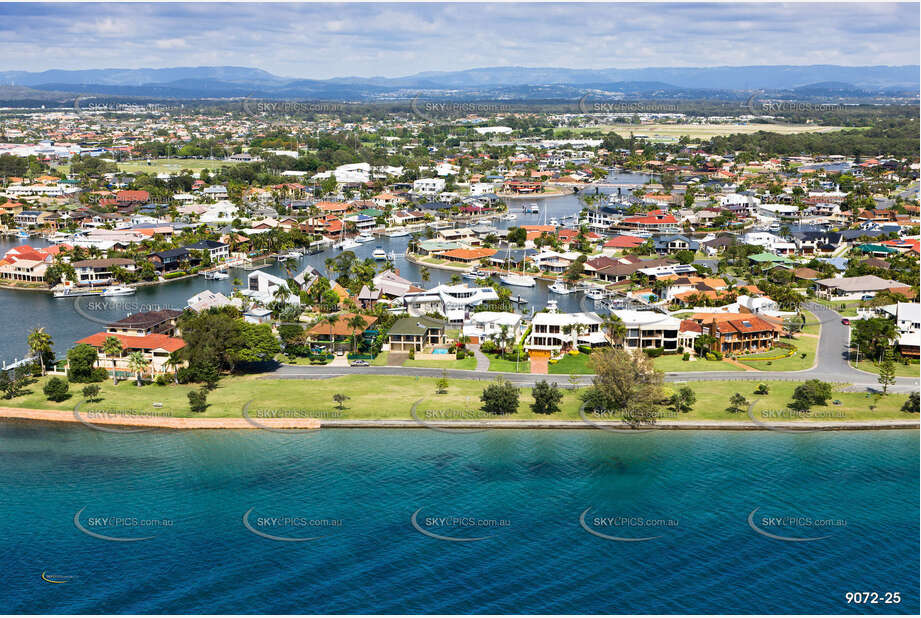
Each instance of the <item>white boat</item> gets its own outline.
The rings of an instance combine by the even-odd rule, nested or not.
[[[536,280],[529,276],[512,273],[511,272],[500,276],[500,281],[506,285],[522,287],[534,287],[536,284]]]
[[[30,238],[30,234],[24,230],[19,229],[21,230],[17,230],[16,237],[22,239],[26,239]]]
[[[468,272],[463,273],[462,276],[465,279],[474,280],[479,279],[483,279],[488,278],[489,274],[478,270],[479,269],[475,269]]]
[[[97,288],[82,288],[67,286],[53,289],[53,297],[59,298],[100,295],[106,290],[104,288],[95,287]]]
[[[551,218],[548,224],[556,227],[559,227],[560,223],[558,219],[556,218]]]
[[[388,257],[386,251],[382,247],[378,246],[372,253],[372,257],[376,260],[386,260]]]
[[[402,237],[410,235],[410,231],[406,229],[402,229],[398,230],[387,232],[387,237],[392,238]]]
[[[333,249],[344,251],[349,250],[356,248],[360,246],[360,244],[351,239],[346,239],[333,245]]]
[[[592,287],[587,290],[585,294],[590,299],[594,301],[599,301],[604,299],[605,295],[604,291],[598,288]]]
[[[513,213],[508,213],[502,217],[503,220],[507,220],[509,221],[517,219],[517,215]]]
[[[204,278],[210,280],[225,280],[229,278],[229,274],[225,272],[221,271],[212,271],[204,274]]]
[[[104,297],[119,296],[124,296],[131,295],[135,294],[135,288],[127,286],[114,285],[107,288],[100,295]]]
[[[548,287],[550,292],[561,295],[567,295],[572,293],[575,291],[571,288],[567,287],[564,283],[557,281]]]
[[[362,243],[370,242],[374,240],[374,236],[366,233],[362,233],[354,238],[355,242]]]
[[[540,208],[538,204],[537,203],[533,203],[525,206],[525,212],[532,214],[539,214],[540,212]]]

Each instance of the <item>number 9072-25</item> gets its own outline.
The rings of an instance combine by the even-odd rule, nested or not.
[[[882,593],[872,592],[845,592],[846,603],[851,604],[899,604],[901,600],[899,592],[886,592]]]

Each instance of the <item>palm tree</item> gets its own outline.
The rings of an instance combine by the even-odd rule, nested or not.
[[[335,326],[340,319],[339,315],[335,314],[330,314],[321,319],[321,320],[329,325],[330,333],[331,350],[334,350],[334,339],[333,331]]]
[[[356,344],[357,334],[363,333],[367,326],[366,322],[362,316],[356,314],[348,320],[347,325],[352,332],[352,345],[353,353],[356,349]]]
[[[150,360],[144,357],[143,353],[140,351],[136,351],[129,354],[128,361],[129,370],[135,373],[137,386],[141,386],[141,376],[143,372],[145,372],[150,365]]]
[[[183,362],[177,350],[169,354],[169,356],[164,363],[164,367],[173,370],[174,376],[174,383],[178,385],[178,369]]]
[[[617,316],[613,314],[608,314],[603,318],[602,326],[612,344],[615,345],[622,346],[626,335],[626,327],[622,320]]]
[[[45,376],[44,356],[52,351],[53,341],[50,334],[46,333],[43,326],[31,331],[28,337],[28,345],[33,354],[37,354],[39,358],[41,366],[41,374]]]
[[[123,352],[123,347],[121,342],[117,337],[111,336],[107,336],[103,344],[103,351],[107,358],[111,358],[113,365],[113,384],[117,386],[117,377],[116,368],[117,358],[121,356]]]

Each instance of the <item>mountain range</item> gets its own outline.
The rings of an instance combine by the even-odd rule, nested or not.
[[[0,71],[0,87],[18,87],[33,91],[120,96],[179,98],[229,98],[244,97],[370,101],[404,98],[416,96],[455,98],[556,99],[577,97],[592,92],[652,98],[690,99],[703,97],[736,98],[743,92],[761,90],[805,97],[917,97],[919,88],[919,66],[772,65],[735,67],[657,67],[634,69],[591,69],[494,67],[445,72],[425,72],[403,77],[342,77],[320,80],[282,77],[257,68],[222,66],[126,69],[52,70],[39,72]]]

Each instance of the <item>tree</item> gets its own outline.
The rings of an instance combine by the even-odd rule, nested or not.
[[[194,412],[199,413],[204,412],[207,408],[207,402],[208,390],[204,387],[199,389],[190,391],[187,395],[189,401],[190,409]]]
[[[173,371],[174,379],[174,383],[178,385],[178,370],[182,363],[183,362],[178,351],[173,351],[164,362],[164,367]]]
[[[128,361],[128,366],[129,370],[135,373],[137,387],[142,385],[141,380],[142,374],[147,370],[151,363],[151,361],[147,359],[141,351],[134,351],[129,354]]]
[[[815,379],[810,379],[796,387],[793,394],[793,402],[794,409],[807,411],[811,406],[816,405],[824,406],[831,396],[832,390],[831,384]]]
[[[57,402],[63,401],[69,397],[69,384],[67,381],[56,376],[54,376],[43,386],[43,392],[49,400]]]
[[[593,410],[620,411],[625,418],[641,422],[654,422],[657,415],[657,410],[664,397],[662,386],[664,373],[656,370],[651,359],[639,350],[629,351],[619,349],[601,348],[592,353],[590,363],[595,373],[592,386],[584,391],[581,397],[586,406]]]
[[[769,389],[768,384],[760,383],[756,389],[755,388],[754,394],[761,395],[766,395],[769,393]]]
[[[919,413],[919,409],[921,409],[919,406],[919,392],[916,391],[911,393],[906,401],[901,408],[902,411],[910,413]]]
[[[563,394],[556,384],[551,384],[545,380],[541,380],[536,383],[532,391],[534,401],[531,405],[531,410],[537,414],[552,414],[560,410],[560,403],[563,397]]]
[[[336,404],[337,409],[342,410],[344,409],[344,402],[350,399],[348,395],[341,393],[336,393],[333,395],[333,399],[337,405]]]
[[[53,360],[52,350],[53,346],[53,341],[50,334],[46,333],[42,326],[31,331],[28,337],[28,345],[33,354],[37,355],[40,361],[41,367],[41,374],[45,376],[45,364],[46,358],[50,356]]]
[[[90,384],[82,388],[82,394],[85,400],[90,401],[94,401],[98,396],[100,392],[100,387],[96,384]]]
[[[696,402],[696,395],[692,388],[688,386],[683,386],[671,397],[671,404],[677,412],[689,412],[693,407]]]
[[[738,413],[744,410],[749,403],[745,397],[745,396],[740,393],[736,392],[730,397],[728,411],[734,413]]]
[[[864,356],[874,359],[880,359],[886,349],[890,347],[890,343],[896,336],[896,330],[894,322],[884,318],[873,318],[869,319],[852,321],[852,344],[856,346]]]
[[[73,382],[89,382],[93,381],[93,370],[98,359],[98,354],[95,348],[87,344],[78,344],[69,350],[67,354],[68,368],[68,379]]]
[[[270,360],[281,351],[280,343],[272,331],[271,324],[254,324],[243,322],[240,326],[240,345],[235,349],[231,353],[235,363],[263,363]]]
[[[4,399],[11,399],[21,395],[24,387],[30,379],[29,375],[30,373],[25,366],[19,366],[12,370],[0,370],[0,391],[2,391]]]
[[[879,370],[878,383],[882,386],[884,395],[886,395],[889,386],[895,383],[895,375],[894,354],[891,347],[886,349],[883,359],[879,366]]]
[[[117,337],[111,336],[107,336],[103,343],[103,351],[107,358],[111,359],[113,368],[112,376],[113,378],[113,384],[117,385],[118,381],[116,369],[117,358],[121,356],[123,352],[123,347],[121,342]]]
[[[446,393],[448,388],[449,384],[447,377],[446,371],[447,370],[443,369],[442,375],[436,382],[436,394],[442,394]]]
[[[329,314],[322,318],[322,321],[329,325],[329,329],[330,335],[331,349],[334,349],[333,340],[334,342],[334,336],[333,332],[336,324],[340,319],[339,314]]]
[[[499,379],[494,383],[487,386],[482,393],[480,399],[483,403],[481,409],[489,414],[498,415],[512,414],[517,412],[519,400],[519,392],[517,388],[507,380],[503,380]]]
[[[357,337],[367,329],[367,324],[365,320],[361,315],[355,314],[348,320],[347,325],[351,332],[352,344],[353,353],[356,349]]]
[[[627,332],[624,322],[616,314],[608,314],[603,317],[602,327],[612,345],[618,346],[622,346]]]

